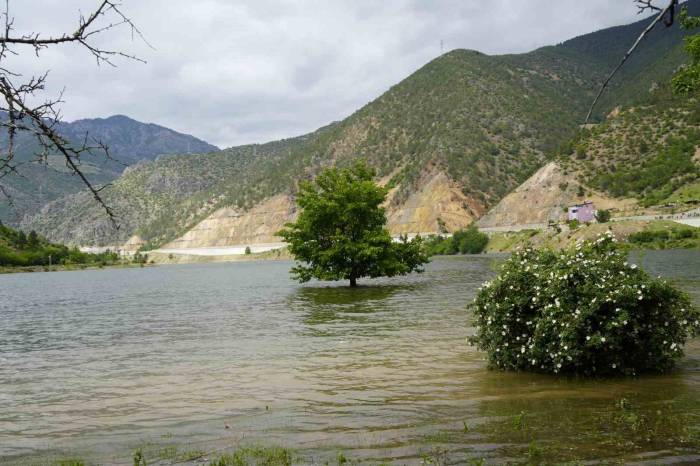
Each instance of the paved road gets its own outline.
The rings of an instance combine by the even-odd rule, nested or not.
[[[245,244],[217,247],[185,248],[181,249],[171,248],[166,248],[149,251],[158,253],[200,256],[219,256],[244,255],[246,247],[250,247],[252,253],[260,253],[282,248],[286,243],[278,242],[268,243]],[[649,215],[618,217],[610,219],[612,221],[635,220],[668,220],[700,228],[700,207],[680,214],[666,215]],[[503,232],[515,232],[525,230],[542,230],[547,228],[547,223],[532,223],[527,224],[510,225],[478,228],[484,232],[490,233]],[[439,234],[436,232],[409,233],[408,238],[413,238],[419,234],[424,237]],[[92,252],[103,252],[104,248],[81,248],[81,250]],[[400,236],[393,236],[394,241],[398,241]],[[448,238],[452,234],[443,234]]]
[[[148,252],[154,253],[181,255],[206,256],[219,256],[244,255],[246,247],[250,247],[251,253],[260,253],[278,249],[285,247],[285,243],[281,242],[273,242],[271,243],[265,243],[245,244],[217,247],[183,248],[166,248],[158,249]],[[437,234],[437,233],[422,232],[420,236],[427,236]],[[410,239],[418,235],[417,233],[412,233],[407,235]],[[394,236],[393,241],[400,241],[400,236]],[[447,237],[452,235],[443,235]]]

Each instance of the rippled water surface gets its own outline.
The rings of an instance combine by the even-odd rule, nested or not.
[[[437,258],[424,274],[394,279],[366,281],[359,290],[337,285],[299,285],[288,279],[289,262],[259,262],[8,275],[0,278],[0,463],[46,457],[79,456],[95,463],[129,463],[132,450],[141,447],[157,462],[167,446],[214,451],[251,443],[291,447],[300,463],[336,461],[339,452],[355,460],[409,464],[424,462],[461,464],[472,458],[485,458],[487,462],[608,459],[655,463],[664,460],[700,462],[700,343],[692,340],[679,370],[667,375],[613,380],[580,380],[488,371],[482,355],[464,341],[473,332],[466,306],[481,283],[493,276],[498,257]],[[636,258],[651,273],[671,278],[700,302],[700,251],[650,252]]]

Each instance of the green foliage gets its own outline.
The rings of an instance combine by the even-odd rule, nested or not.
[[[296,222],[287,224],[285,229],[278,233],[288,244],[289,251],[297,260],[307,264],[298,263],[292,270],[293,275],[302,282],[315,278],[322,280],[349,280],[352,287],[359,278],[402,275],[415,271],[422,271],[422,265],[428,261],[422,251],[422,242],[419,236],[410,242],[405,237],[400,243],[395,243],[385,228],[386,218],[384,209],[380,205],[384,202],[387,190],[376,185],[373,180],[374,172],[363,163],[358,161],[353,167],[344,169],[330,168],[323,171],[314,182],[301,182],[297,202],[301,210]]]
[[[30,248],[34,248],[38,246],[39,244],[39,239],[37,234],[36,231],[32,230],[29,235],[27,239],[27,244]]]
[[[251,465],[260,466],[291,466],[293,458],[290,450],[279,447],[264,447],[252,446],[250,447],[242,447],[231,453],[222,455],[217,459],[210,462],[208,466],[247,466]]]
[[[528,249],[514,253],[503,265],[498,277],[481,288],[472,306],[478,331],[471,341],[487,353],[490,366],[501,369],[588,375],[609,375],[667,371],[682,354],[682,347],[688,337],[700,332],[700,313],[692,305],[688,296],[664,281],[652,278],[635,266],[626,263],[626,253],[617,246],[611,234],[606,234],[593,241],[587,241],[562,252]]]
[[[488,236],[484,233],[480,232],[476,226],[473,225],[464,230],[460,230],[454,233],[452,238],[460,253],[465,254],[477,254],[483,252],[483,251],[488,243]]]
[[[438,255],[453,255],[458,253],[465,254],[478,254],[484,251],[488,243],[489,239],[488,235],[479,231],[475,225],[472,225],[466,229],[455,232],[451,237],[433,236],[424,241],[426,254],[429,256]]]
[[[245,255],[250,255],[251,253],[251,248],[248,246],[246,246],[245,251]]]
[[[16,267],[23,266],[39,266],[52,264],[56,265],[85,264],[104,264],[117,262],[119,258],[115,252],[108,251],[98,254],[84,253],[75,248],[68,248],[67,246],[50,243],[33,231],[27,236],[23,231],[18,231],[0,224],[0,266]]]
[[[676,224],[671,225],[653,225],[644,230],[630,234],[628,238],[630,244],[647,249],[690,248],[697,248],[700,244],[700,229],[698,228]]]
[[[672,80],[672,86],[675,93],[685,95],[695,91],[700,91],[700,34],[695,34],[685,37],[685,49],[690,60],[689,63],[679,70],[674,76]],[[700,17],[690,15],[686,6],[682,10],[679,19],[684,29],[691,30],[700,27]]]
[[[577,219],[573,219],[568,221],[568,225],[571,230],[575,230],[579,228],[581,226],[581,222]]]
[[[133,457],[133,466],[147,466],[147,462],[145,457],[141,449],[139,448],[134,452]]]
[[[608,210],[604,209],[600,209],[595,213],[595,217],[598,222],[601,223],[606,223],[610,221],[611,217],[611,212]]]
[[[86,466],[85,462],[83,460],[79,459],[72,458],[69,458],[65,459],[60,459],[55,461],[51,463],[51,466]]]
[[[700,168],[693,158],[700,143],[700,119],[696,119],[696,113],[700,112],[698,101],[695,97],[677,97],[666,91],[660,91],[658,100],[652,105],[625,110],[589,131],[581,132],[570,144],[576,144],[582,139],[589,147],[589,158],[584,165],[570,155],[559,154],[560,163],[567,169],[575,172],[590,187],[606,192],[615,197],[636,197],[644,207],[662,204],[673,198],[675,192],[687,188],[700,179]],[[581,188],[579,195],[584,194]]]

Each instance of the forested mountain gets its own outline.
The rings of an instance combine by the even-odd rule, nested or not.
[[[57,200],[23,223],[26,228],[34,228],[53,239],[71,244],[118,245],[136,236],[150,248],[174,241],[208,218],[207,229],[217,228],[215,220],[248,217],[249,229],[255,230],[256,220],[250,216],[265,210],[274,196],[293,197],[298,180],[312,177],[320,168],[333,164],[344,165],[361,156],[378,170],[378,177],[392,188],[388,208],[390,226],[394,232],[421,232],[458,229],[478,218],[549,160],[560,146],[577,133],[599,84],[650,19],[630,25],[602,30],[556,45],[517,55],[490,56],[471,50],[454,50],[435,59],[349,117],[305,136],[266,144],[237,147],[211,154],[167,157],[129,169],[104,194],[117,213],[122,228],[115,230],[99,207],[84,193]],[[675,26],[652,34],[612,85],[594,115],[598,122],[615,106],[650,98],[656,82],[665,82],[685,58],[682,49],[682,31]],[[293,208],[284,208],[276,222],[293,215]],[[700,12],[700,0],[690,1],[691,12]],[[241,237],[232,233],[228,238],[232,242]]]
[[[91,181],[99,186],[118,177],[126,167],[144,160],[154,160],[157,156],[165,154],[206,153],[218,150],[218,148],[199,139],[155,124],[142,123],[122,115],[116,115],[107,118],[85,119],[69,122],[58,122],[58,132],[78,146],[86,140],[89,145],[96,139],[108,146],[111,161],[100,151],[84,155],[81,167]],[[34,212],[46,203],[70,193],[79,192],[85,188],[84,184],[66,168],[63,158],[57,155],[49,155],[45,163],[37,163],[36,156],[40,149],[32,134],[18,132],[16,163],[19,176],[10,175],[2,179],[2,184],[11,199],[0,196],[0,221],[10,224],[17,224],[26,214]],[[7,135],[1,134],[0,142]]]

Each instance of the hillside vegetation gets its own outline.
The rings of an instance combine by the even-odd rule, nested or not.
[[[165,157],[130,169],[103,194],[118,213],[121,229],[114,229],[88,195],[80,194],[57,200],[23,223],[23,228],[33,228],[56,240],[73,244],[118,245],[135,236],[149,249],[176,239],[220,207],[233,206],[244,211],[279,193],[295,194],[298,180],[312,178],[321,168],[333,164],[344,166],[362,156],[392,188],[389,208],[401,206],[438,174],[443,174],[461,190],[463,218],[477,218],[541,167],[555,148],[575,134],[602,77],[608,73],[613,56],[620,55],[649,20],[601,31],[522,55],[489,56],[471,50],[454,50],[432,61],[348,118],[307,135],[267,144],[242,146],[207,155]],[[667,80],[683,58],[681,30],[656,31],[616,81],[597,115],[630,98],[627,85],[643,85],[647,93],[657,75]],[[692,0],[693,9],[700,5],[700,1]],[[439,217],[433,229],[438,231]]]
[[[584,130],[573,140],[560,149],[560,163],[586,185],[618,198],[637,198],[642,206],[646,207],[673,202],[692,205],[700,201],[695,195],[675,196],[677,192],[690,194],[700,178],[700,100],[696,97],[672,98],[660,91],[660,96],[647,105],[641,105],[617,112],[602,123]]]
[[[109,149],[110,158],[106,157],[103,152],[85,153],[81,159],[81,169],[92,183],[99,186],[109,182],[120,176],[126,167],[137,163],[142,160],[153,160],[162,154],[207,153],[218,150],[218,148],[192,136],[180,133],[158,125],[139,122],[122,115],[116,115],[108,118],[84,119],[73,122],[60,122],[57,126],[58,132],[78,147],[84,143],[87,134],[88,144],[94,139],[102,141]],[[34,213],[45,204],[66,195],[83,191],[85,187],[81,180],[68,169],[62,156],[49,153],[45,160],[38,161],[36,155],[42,150],[30,132],[21,132],[17,135],[15,160],[18,173],[3,177],[0,184],[10,197],[0,195],[0,221],[17,226],[25,215]],[[0,145],[5,145],[6,134],[0,134]],[[7,117],[0,114],[0,120]]]
[[[490,253],[508,252],[527,247],[544,247],[559,250],[567,248],[578,241],[594,239],[601,234],[611,231],[618,240],[624,243],[626,248],[635,249],[700,249],[700,228],[690,226],[670,221],[654,220],[630,220],[601,224],[596,223],[579,225],[575,228],[550,228],[543,230],[524,230],[516,232],[495,233],[490,235],[486,251]]]

